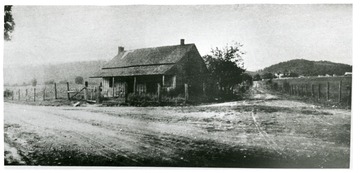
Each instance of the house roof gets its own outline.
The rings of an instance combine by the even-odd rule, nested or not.
[[[161,47],[145,48],[133,50],[122,51],[111,60],[103,66],[101,70],[95,73],[93,77],[101,77],[124,76],[149,75],[161,74],[165,74],[169,70],[182,58],[193,48],[195,48],[195,44],[185,44],[183,45],[165,46]]]

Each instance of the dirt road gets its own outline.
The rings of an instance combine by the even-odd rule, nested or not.
[[[179,166],[234,167],[349,167],[350,139],[350,110],[325,109],[297,101],[282,100],[259,91],[252,100],[198,106],[176,107],[48,107],[24,105],[5,103],[5,164],[47,165],[110,165],[119,166],[123,165],[134,166]]]

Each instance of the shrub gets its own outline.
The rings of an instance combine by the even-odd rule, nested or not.
[[[128,96],[128,102],[132,105],[146,106],[150,104],[152,102],[157,102],[158,100],[157,95],[153,94],[138,94],[130,93]]]
[[[162,96],[161,100],[162,102],[175,103],[181,103],[185,102],[185,98],[180,94],[174,97],[170,96]]]
[[[8,89],[7,88],[4,92],[4,97],[6,98],[7,97],[11,97],[13,95],[12,91],[11,91]]]
[[[84,80],[83,77],[79,76],[78,75],[75,79],[75,83],[78,84],[83,84]]]
[[[31,80],[31,84],[34,88],[37,84],[37,80],[35,78]]]

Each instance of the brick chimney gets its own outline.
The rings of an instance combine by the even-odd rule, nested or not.
[[[185,39],[180,39],[180,45],[185,45]]]
[[[119,46],[118,49],[118,54],[119,54],[124,51],[124,47]]]

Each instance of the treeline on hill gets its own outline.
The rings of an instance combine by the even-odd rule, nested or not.
[[[96,61],[87,61],[66,63],[58,64],[42,65],[34,66],[12,67],[4,67],[4,85],[33,85],[35,79],[38,84],[41,84],[64,83],[68,82],[72,83],[76,83],[75,80],[76,77],[80,76],[86,81],[99,83],[99,79],[88,78],[101,68],[107,61],[101,60]]]
[[[311,61],[303,59],[294,59],[296,60],[292,60],[272,65],[258,72],[261,74],[272,73],[270,74],[281,73],[287,75],[289,76],[287,77],[295,77],[299,75],[307,76],[311,76],[326,75],[326,74],[331,75],[335,74],[336,75],[344,75],[345,72],[351,72],[352,70],[352,66],[350,65],[325,61]]]

